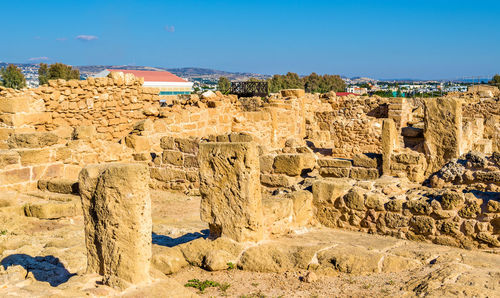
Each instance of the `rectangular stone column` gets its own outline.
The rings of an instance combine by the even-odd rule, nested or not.
[[[84,168],[79,174],[79,184],[83,210],[86,246],[87,250],[87,273],[97,273],[104,276],[104,284],[125,289],[130,283],[137,284],[149,280],[149,269],[152,250],[152,229],[151,204],[149,190],[149,171],[146,165],[142,164],[118,164],[91,165]]]
[[[397,132],[394,121],[391,119],[383,119],[381,147],[382,147],[382,171],[383,175],[391,175],[391,157],[394,150],[397,146],[398,142],[398,137]]]
[[[432,173],[440,169],[447,162],[454,158],[458,158],[462,154],[461,150],[462,144],[462,103],[461,99],[457,98],[441,97],[443,98],[430,98],[425,101],[424,134],[425,142],[425,151],[428,163],[427,173]]]
[[[199,158],[200,170],[201,219],[209,224],[211,237],[225,236],[237,241],[260,241],[263,237],[263,216],[261,194],[259,157],[256,145],[252,142],[223,142],[219,143],[214,142],[200,144]]]

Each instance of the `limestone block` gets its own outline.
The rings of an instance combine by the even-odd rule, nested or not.
[[[314,156],[307,154],[282,154],[275,157],[273,167],[276,173],[281,173],[286,174],[290,176],[297,176],[301,174],[304,169],[312,169],[315,165],[315,161]]]
[[[263,237],[263,220],[261,194],[259,161],[257,149],[255,143],[202,143],[200,147],[199,157],[200,171],[201,219],[209,224],[211,236],[226,236],[237,241],[260,241]]]
[[[97,136],[97,134],[95,126],[78,126],[74,128],[72,135],[72,139],[77,140],[95,140]]]
[[[345,168],[353,166],[351,161],[347,159],[333,158],[321,158],[323,159],[318,159],[318,165],[321,167],[330,167]]]
[[[292,222],[293,214],[293,202],[290,198],[283,196],[271,196],[273,197],[266,198],[262,200],[263,211],[264,215],[264,223],[268,231],[272,234],[278,234],[287,232]]]
[[[297,98],[305,96],[305,90],[303,89],[284,89],[286,90],[281,90],[281,93],[282,97],[297,97]]]
[[[384,119],[382,127],[382,138],[381,142],[382,152],[382,173],[385,175],[391,175],[391,156],[393,151],[396,147],[398,142],[397,138],[397,134],[394,121],[391,119]]]
[[[57,202],[41,203],[37,203],[29,204],[25,205],[25,212],[26,216],[31,217],[36,217],[42,219],[54,219],[64,217],[71,217],[80,214],[79,206],[80,205],[73,201],[74,202]]]
[[[303,190],[299,191],[293,192],[288,195],[291,199],[293,203],[293,223],[298,226],[304,226],[310,224],[312,220],[314,215],[313,208],[313,194],[308,191]]]
[[[350,172],[350,178],[354,179],[363,180],[373,180],[378,178],[379,176],[379,171],[376,169],[371,168],[353,167]]]
[[[193,154],[197,154],[199,146],[199,140],[195,138],[177,138],[176,137],[175,142],[177,146],[181,152]]]
[[[79,185],[83,209],[85,233],[87,252],[87,273],[97,273],[104,276],[104,284],[122,288],[126,287],[131,283],[135,284],[148,281],[150,264],[152,252],[152,231],[151,204],[149,190],[149,170],[145,164],[109,164],[105,165],[89,165],[82,170],[79,176]]]
[[[169,164],[178,166],[182,166],[184,162],[184,157],[182,153],[182,152],[171,150],[164,150],[162,156],[162,162],[165,164]]]
[[[14,165],[19,163],[20,158],[19,153],[13,150],[0,150],[0,169],[2,169],[9,165]]]
[[[21,163],[24,166],[28,165],[41,164],[49,163],[51,158],[51,150],[48,148],[44,149],[24,149],[18,150],[18,153],[20,157]]]
[[[176,146],[174,138],[170,136],[165,136],[160,139],[160,146],[162,149],[171,150],[175,150],[176,148]]]
[[[316,180],[313,184],[312,188],[313,192],[313,201],[315,205],[321,203],[325,203],[325,202],[333,204],[336,200],[346,194],[352,186],[354,182],[348,179],[338,178],[340,179],[322,180]]]
[[[372,168],[377,168],[378,164],[376,156],[370,156],[366,154],[357,154],[353,156],[353,165],[357,167]]]
[[[443,167],[445,163],[454,158],[458,158],[462,154],[461,150],[462,146],[462,101],[458,98],[443,97],[428,99],[425,102],[424,132],[425,144],[425,149],[428,161],[428,167],[427,172],[431,173],[436,171]]]
[[[129,135],[125,137],[125,143],[127,147],[131,148],[137,152],[150,151],[151,149],[151,145],[148,137],[135,135]]]
[[[78,194],[79,190],[78,189],[78,182],[73,180],[62,178],[53,178],[47,181],[47,190],[51,192],[66,194]]]
[[[266,186],[271,187],[290,187],[294,184],[295,180],[294,178],[283,174],[261,174],[261,183]]]
[[[29,112],[29,110],[30,98],[26,97],[0,97],[0,112],[5,113],[13,113],[11,114],[22,112]]]
[[[350,168],[337,168],[323,167],[325,168],[320,168],[320,175],[323,177],[342,178],[348,178],[350,175]]]
[[[153,256],[151,262],[153,267],[167,275],[175,273],[179,271],[183,267],[187,266],[188,264],[179,248],[177,247],[168,247],[157,245],[153,245]]]
[[[59,139],[57,135],[47,132],[37,132],[35,133],[24,133],[14,134],[9,138],[7,142],[8,142],[9,148],[41,148],[53,145],[57,143]]]
[[[25,182],[29,182],[30,181],[31,173],[30,168],[26,167],[24,168],[14,169],[10,170],[0,171],[0,185],[5,185],[19,183]]]

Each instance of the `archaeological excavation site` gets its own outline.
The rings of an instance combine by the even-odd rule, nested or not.
[[[143,86],[144,78],[113,71],[106,77],[77,80],[52,80],[38,88],[17,90],[0,87],[0,297],[214,297],[374,297],[455,296],[498,297],[500,293],[500,92],[497,87],[476,84],[466,92],[431,98],[409,98],[306,93],[301,89],[286,89],[265,97],[244,97],[216,92],[175,96],[161,101],[157,89]]]

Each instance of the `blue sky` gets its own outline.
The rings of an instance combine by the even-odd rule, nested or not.
[[[500,1],[345,1],[259,1],[192,1],[188,0],[164,1],[89,0],[17,1],[0,0],[1,19],[3,26],[0,42],[0,61],[21,63],[26,62],[61,62],[73,65],[104,64],[119,64],[173,67],[204,67],[230,71],[251,72],[270,74],[292,72],[307,74],[311,72],[382,78],[404,78],[447,79],[476,75],[490,75],[500,72]]]

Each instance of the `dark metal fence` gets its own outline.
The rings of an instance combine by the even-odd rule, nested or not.
[[[258,96],[263,97],[268,96],[269,93],[268,82],[254,82],[249,81],[245,82],[231,82],[230,94],[235,94],[241,97],[247,97]]]

